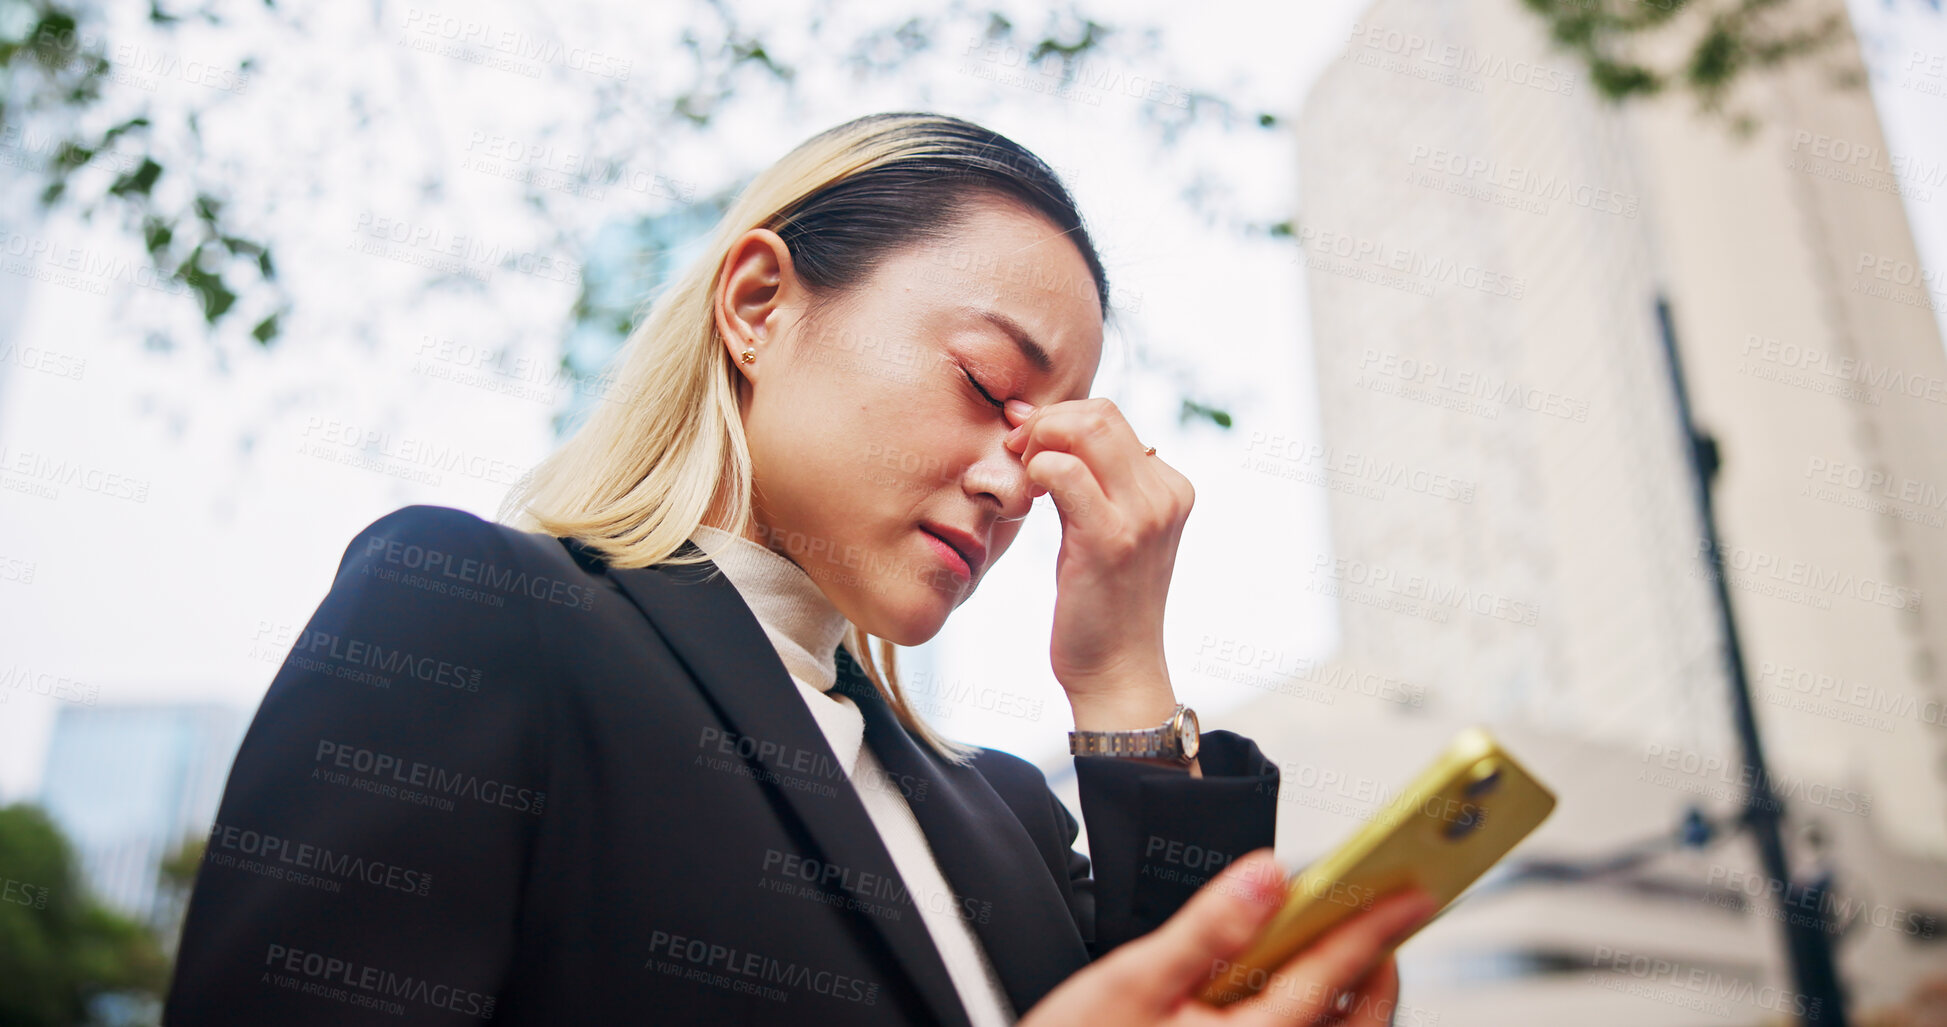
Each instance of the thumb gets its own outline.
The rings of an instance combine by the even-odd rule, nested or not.
[[[1142,983],[1153,992],[1157,1006],[1165,1007],[1195,992],[1224,969],[1225,962],[1242,951],[1283,903],[1286,895],[1285,875],[1267,847],[1242,856],[1204,885],[1180,910],[1154,932],[1123,947],[1140,948],[1145,970]]]

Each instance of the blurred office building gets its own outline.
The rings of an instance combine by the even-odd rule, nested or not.
[[[1530,873],[1500,872],[1402,957],[1413,996],[1398,1023],[1769,1023],[1801,1018],[1779,924],[1802,891],[1768,882],[1747,834],[1684,847],[1675,840],[1735,811],[1745,794],[1714,580],[1666,342],[1673,340],[1693,416],[1722,459],[1713,494],[1730,597],[1759,725],[1783,801],[1795,882],[1830,875],[1838,959],[1855,1011],[1903,1003],[1917,981],[1946,968],[1947,812],[1947,362],[1934,313],[1941,285],[1922,273],[1903,202],[1947,202],[1941,174],[1890,152],[1866,87],[1858,49],[1838,0],[1796,5],[1806,17],[1838,15],[1841,36],[1814,58],[1747,76],[1730,104],[1757,118],[1747,138],[1681,94],[1614,107],[1595,94],[1578,57],[1549,47],[1541,20],[1508,0],[1378,0],[1310,94],[1298,125],[1303,201],[1295,231],[1314,327],[1322,435],[1303,458],[1346,485],[1329,489],[1333,546],[1302,585],[1338,599],[1343,639],[1333,665],[1423,690],[1423,703],[1368,703],[1365,729],[1308,730],[1290,698],[1270,696],[1247,718],[1284,772],[1279,849],[1301,859],[1336,844],[1465,723],[1487,723],[1559,793],[1557,812],[1518,853]]]
[[[160,929],[174,923],[182,898],[159,887],[158,871],[163,861],[185,843],[205,837],[214,821],[222,790],[247,722],[244,711],[218,704],[164,704],[81,706],[63,705],[56,718],[49,744],[39,801],[76,847],[87,886],[102,903]]]

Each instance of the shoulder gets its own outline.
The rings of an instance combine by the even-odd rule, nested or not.
[[[463,552],[474,555],[495,551],[506,544],[502,533],[509,529],[457,508],[415,503],[383,515],[358,531],[343,556],[346,563],[363,558],[375,558],[394,562],[406,559],[408,549],[414,562],[439,561],[445,554]]]
[[[1032,762],[1000,750],[980,748],[974,756],[972,765],[987,782],[1033,841],[1037,849],[1058,877],[1066,872],[1069,850],[1078,834],[1077,821],[1051,786],[1044,772]]]
[[[377,564],[447,577],[486,574],[491,567],[535,569],[546,564],[561,569],[581,566],[558,539],[491,521],[465,510],[430,504],[413,504],[390,512],[361,528],[348,545],[341,560],[340,574],[359,564]]]
[[[1041,801],[1052,792],[1045,775],[1035,764],[1008,752],[989,748],[978,748],[972,759],[972,767],[1012,806],[1018,806],[1022,800]]]
[[[347,545],[335,577],[337,587],[363,579],[404,586],[425,597],[460,598],[475,612],[562,609],[591,609],[603,567],[578,561],[561,539],[490,521],[462,509],[417,503],[393,511],[364,526]]]
[[[380,569],[422,572],[467,558],[477,559],[498,550],[504,544],[494,526],[478,516],[455,508],[417,503],[389,512],[361,528],[347,544],[339,565],[338,577]]]

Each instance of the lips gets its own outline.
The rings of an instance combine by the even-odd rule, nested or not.
[[[938,524],[922,523],[920,529],[943,543],[963,561],[970,577],[977,577],[986,559],[986,547],[979,539],[970,533]]]

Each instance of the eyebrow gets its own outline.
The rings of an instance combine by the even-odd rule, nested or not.
[[[994,310],[965,307],[962,311],[976,318],[984,320],[998,328],[1011,339],[1024,357],[1036,368],[1044,374],[1052,374],[1055,364],[1045,348],[1014,318]]]

